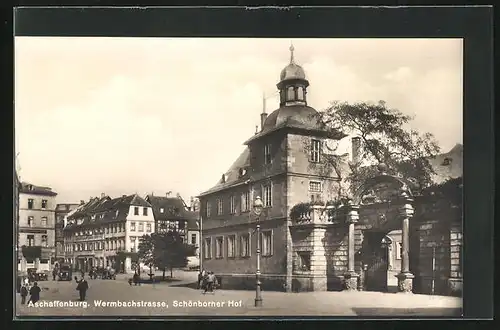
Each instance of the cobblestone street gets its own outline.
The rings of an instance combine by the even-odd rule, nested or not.
[[[87,307],[36,307],[22,306],[18,295],[16,300],[17,316],[160,316],[175,315],[226,316],[231,315],[240,316],[366,316],[461,316],[461,299],[450,297],[369,292],[322,292],[300,293],[263,292],[264,305],[260,308],[253,307],[254,291],[219,290],[212,294],[203,295],[200,291],[184,286],[192,281],[193,273],[185,273],[184,281],[156,284],[143,284],[139,286],[129,286],[126,276],[121,276],[116,280],[89,280],[90,289],[87,294]],[[75,282],[48,282],[40,282],[42,289],[41,297],[43,302],[77,302],[78,295]],[[165,304],[165,307],[132,306],[128,307],[106,306],[99,306],[99,302],[117,302],[117,301],[129,303],[133,301],[138,302]],[[183,277],[182,272],[178,272],[176,277]]]

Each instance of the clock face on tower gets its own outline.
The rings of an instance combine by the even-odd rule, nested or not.
[[[324,141],[324,152],[328,154],[334,154],[338,147],[339,143],[337,140],[328,139]]]

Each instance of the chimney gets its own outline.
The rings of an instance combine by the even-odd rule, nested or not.
[[[353,137],[351,141],[352,141],[352,161],[355,165],[356,164],[360,161],[361,145],[361,138],[359,137]]]
[[[260,116],[261,118],[261,131],[263,130],[265,121],[268,115],[266,112],[266,101],[265,94],[263,94],[263,111]]]
[[[84,200],[80,200],[80,205],[84,205],[85,203],[85,201]]]
[[[122,198],[126,198],[128,196],[126,195],[122,195]]]
[[[101,199],[105,197],[105,193],[101,193]]]

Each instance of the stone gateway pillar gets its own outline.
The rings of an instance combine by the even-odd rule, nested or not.
[[[344,276],[345,289],[350,291],[357,290],[359,274],[355,273],[355,225],[359,219],[359,206],[355,205],[347,205],[346,223],[348,224],[348,267],[347,271]]]
[[[409,237],[410,233],[409,222],[414,213],[414,210],[411,204],[413,200],[404,195],[404,204],[400,207],[399,212],[402,219],[402,242],[401,265],[401,273],[397,275],[398,281],[398,291],[405,293],[411,293],[413,288],[413,280],[415,276],[410,272],[409,265],[409,257],[410,241]]]

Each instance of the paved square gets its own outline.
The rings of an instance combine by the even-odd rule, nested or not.
[[[374,292],[321,292],[299,293],[263,292],[264,307],[258,308],[253,306],[255,293],[251,291],[219,290],[212,294],[203,294],[198,290],[184,286],[192,281],[194,275],[177,272],[178,277],[184,277],[184,281],[156,284],[143,284],[139,286],[129,286],[126,276],[121,276],[116,280],[88,280],[90,288],[87,294],[87,306],[61,306],[31,307],[21,304],[18,294],[16,301],[17,316],[182,316],[186,315],[217,316],[335,316],[460,316],[461,312],[461,299],[452,297],[382,293]],[[41,299],[42,304],[77,304],[78,295],[75,282],[58,282],[48,281],[39,283],[42,288]],[[120,302],[124,304],[129,306],[119,306]]]

